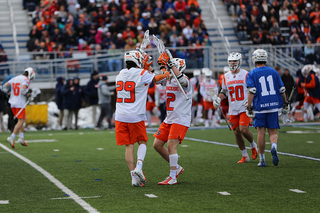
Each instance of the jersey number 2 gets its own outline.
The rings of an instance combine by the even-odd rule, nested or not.
[[[170,102],[176,101],[175,100],[175,94],[173,93],[167,93],[167,111],[173,111],[174,107],[170,107]]]
[[[265,76],[261,76],[259,79],[259,84],[260,82],[262,93],[261,91],[261,96],[274,95],[276,94],[276,92],[274,88],[273,78],[272,75],[270,75],[267,77],[267,81],[269,85],[270,91],[268,91],[266,83]]]
[[[20,92],[20,83],[14,83],[12,84],[13,88],[13,92],[15,96],[18,96]]]
[[[125,103],[131,103],[135,102],[135,82],[128,81],[124,83],[123,81],[118,81],[117,84],[117,89],[116,87],[117,95],[117,100],[115,100],[119,103],[123,102],[123,99]],[[124,90],[128,92],[130,92],[130,98],[123,98],[119,98],[119,91],[121,91]]]

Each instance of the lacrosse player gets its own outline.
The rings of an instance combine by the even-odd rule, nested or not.
[[[312,120],[312,117],[314,117],[312,109],[310,113],[311,115],[312,116],[308,116],[307,110],[308,110],[310,105],[315,105],[320,111],[320,90],[319,79],[316,75],[314,71],[315,68],[314,65],[305,65],[302,69],[302,75],[297,84],[299,86],[305,89],[306,90],[306,94],[303,105],[304,113],[304,121],[308,121],[308,119]]]
[[[211,115],[213,114],[215,109],[213,105],[213,101],[211,97],[206,92],[209,88],[213,88],[217,91],[218,89],[216,81],[213,79],[212,78],[212,71],[208,69],[205,73],[205,78],[202,83],[201,81],[200,88],[200,93],[202,97],[203,108],[204,114],[203,113],[204,123],[205,127],[209,127],[209,121],[211,121],[211,126],[216,127],[214,126],[218,126],[216,117]]]
[[[165,180],[158,183],[160,185],[172,185],[177,184],[177,177],[185,171],[182,166],[178,165],[178,160],[177,147],[182,142],[187,131],[190,126],[191,120],[192,91],[190,80],[182,73],[186,67],[185,59],[172,58],[171,53],[167,50],[158,58],[158,63],[163,68],[168,67],[177,78],[172,77],[166,81],[167,109],[167,116],[160,126],[158,130],[154,135],[155,138],[153,146],[158,153],[170,164],[170,175]],[[180,90],[179,85],[180,84],[183,90]],[[167,148],[165,147],[165,143],[167,143]]]
[[[124,57],[126,68],[120,71],[116,78],[116,93],[117,91],[115,118],[116,123],[115,128],[117,145],[125,145],[126,148],[125,157],[132,179],[132,186],[142,186],[146,181],[142,169],[144,159],[146,154],[147,144],[147,136],[145,124],[146,116],[146,103],[148,88],[152,81],[158,83],[166,80],[171,75],[166,70],[163,74],[155,75],[151,66],[153,62],[148,62],[150,56],[147,54],[143,55],[139,50],[134,50],[125,52]],[[134,144],[139,143],[137,154],[137,162],[135,167],[134,150]]]
[[[248,101],[246,113],[249,117],[254,118],[254,125],[257,129],[258,134],[257,138],[260,160],[259,167],[266,167],[265,156],[265,140],[266,128],[268,128],[269,138],[271,145],[271,151],[273,164],[277,167],[279,160],[277,153],[277,146],[278,138],[277,129],[280,129],[279,122],[278,113],[280,109],[283,115],[287,115],[290,110],[290,103],[287,102],[284,85],[277,71],[270,67],[266,66],[268,55],[266,51],[262,49],[256,49],[252,55],[252,60],[255,67],[252,71],[248,73],[246,78],[248,90]]]
[[[241,151],[242,155],[241,160],[237,163],[245,163],[250,161],[245,145],[245,140],[244,142],[243,136],[250,142],[252,157],[254,161],[257,157],[257,153],[256,144],[253,139],[252,133],[249,129],[249,124],[251,119],[246,115],[246,108],[244,104],[247,100],[247,92],[246,78],[248,71],[240,69],[242,60],[242,55],[239,53],[233,52],[228,55],[228,63],[230,71],[229,71],[223,76],[221,84],[221,90],[219,95],[213,102],[214,107],[218,108],[223,100],[228,96],[229,110],[228,112],[229,116],[229,120],[231,128],[234,132],[237,144]]]
[[[192,87],[193,94],[192,97],[192,102],[191,125],[199,123],[197,122],[199,121],[195,121],[195,113],[197,109],[198,103],[199,102],[201,102],[201,99],[199,91],[200,89],[200,79],[201,71],[199,70],[194,70],[193,72],[193,76],[190,80]]]
[[[28,146],[27,145],[24,139],[24,123],[26,119],[25,105],[27,101],[31,96],[32,89],[29,88],[30,82],[35,79],[35,73],[33,68],[29,67],[24,70],[24,73],[13,78],[4,84],[3,89],[4,93],[8,93],[10,85],[11,89],[9,102],[11,105],[11,109],[15,117],[17,117],[18,121],[14,128],[13,132],[10,137],[7,138],[7,140],[10,144],[12,148],[15,148],[14,141],[16,136],[20,131],[19,138],[17,142],[22,143],[20,144],[24,146]],[[23,110],[20,112],[21,108]]]
[[[294,120],[295,113],[297,109],[301,109],[303,107],[303,103],[305,98],[306,93],[305,89],[298,85],[298,83],[302,77],[301,69],[299,69],[296,73],[297,78],[296,83],[296,94],[295,98],[291,112],[291,118],[293,122]],[[303,116],[304,112],[302,109],[302,118],[299,118],[298,121],[302,121],[304,120]]]

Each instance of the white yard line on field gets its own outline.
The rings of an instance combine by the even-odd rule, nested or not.
[[[72,198],[68,196],[66,197],[52,198],[50,198],[54,200],[63,199],[72,199]],[[88,198],[98,198],[102,196],[89,196],[85,197],[79,197],[83,199]]]
[[[0,204],[9,204],[9,200],[0,200]]]
[[[55,139],[38,139],[36,140],[26,140],[24,141],[28,143],[32,143],[47,142],[57,142],[57,140]]]
[[[53,183],[65,193],[69,195],[71,199],[72,199],[77,203],[84,209],[91,213],[97,213],[98,211],[72,191],[64,185],[58,180],[53,176],[42,168],[33,162],[23,156],[12,150],[6,146],[1,143],[0,142],[0,147],[9,152],[28,164],[41,173],[48,179]]]

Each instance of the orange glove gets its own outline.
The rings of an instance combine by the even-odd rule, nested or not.
[[[163,52],[158,59],[157,63],[160,65],[166,66],[168,61],[169,61],[170,57],[168,56],[166,52]]]
[[[149,54],[145,54],[143,61],[143,68],[147,70],[148,70],[148,69],[153,63],[153,62],[152,60],[149,64],[148,61],[150,57],[150,55]]]

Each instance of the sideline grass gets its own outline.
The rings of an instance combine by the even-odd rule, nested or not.
[[[83,199],[100,212],[275,212],[319,212],[320,207],[318,178],[320,173],[320,162],[287,156],[279,155],[280,161],[278,167],[272,166],[271,153],[266,153],[267,168],[257,168],[258,159],[245,164],[235,163],[242,157],[238,148],[186,140],[182,143],[188,147],[178,147],[179,159],[179,164],[185,168],[185,173],[178,177],[178,185],[172,186],[158,186],[157,182],[162,181],[169,173],[169,166],[152,147],[153,138],[152,134],[148,134],[149,140],[147,154],[144,165],[144,169],[148,181],[144,188],[136,188],[131,186],[131,178],[124,157],[125,148],[116,145],[114,132],[108,131],[80,130],[76,131],[67,131],[29,132],[25,134],[26,140],[47,139],[56,139],[58,142],[46,143],[29,143],[27,148],[17,144],[15,151],[42,167],[75,193],[81,197],[94,196],[102,196],[98,198]],[[65,197],[63,192],[36,170],[24,162],[0,148],[1,165],[0,170],[0,200],[9,200],[9,204],[0,204],[0,212],[87,212],[71,199],[52,200],[52,198]],[[320,148],[319,133],[313,132],[319,127],[308,128],[283,127],[279,132],[278,151],[320,158]],[[194,138],[231,144],[235,144],[233,133],[227,129],[211,130],[189,130],[186,137]],[[9,147],[9,143],[5,142],[9,134],[1,134],[0,139],[1,143]],[[305,134],[290,134],[285,132],[294,130],[299,131],[312,131]],[[301,194],[289,191],[289,189],[298,189],[308,192]],[[216,192],[228,191],[231,195],[225,196]],[[158,198],[149,198],[144,194],[155,194]],[[256,129],[251,129],[256,140]],[[270,149],[271,145],[267,145],[266,149]],[[314,143],[305,143],[312,140]]]

